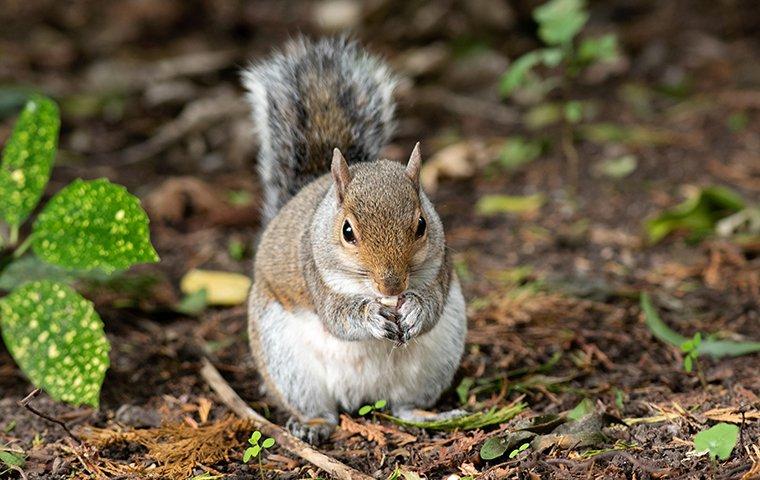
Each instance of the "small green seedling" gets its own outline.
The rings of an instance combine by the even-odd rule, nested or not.
[[[253,457],[258,459],[259,469],[262,479],[263,477],[263,468],[260,453],[261,455],[262,450],[266,450],[274,446],[275,442],[274,438],[268,437],[260,445],[258,443],[262,436],[261,431],[255,430],[247,442],[251,445],[244,451],[243,462],[248,463]]]
[[[372,412],[381,410],[387,406],[387,400],[379,400],[372,404],[364,405],[359,409],[358,414],[361,416],[365,416]]]
[[[252,445],[245,450],[243,460],[247,464],[251,458],[257,458],[262,450],[268,449],[275,445],[275,440],[270,437],[267,438],[259,445],[258,441],[261,439],[262,433],[256,429],[248,440],[248,444]]]
[[[509,456],[510,460],[516,457],[522,452],[526,450],[530,447],[530,443],[524,443],[519,447],[510,452]]]
[[[684,353],[683,364],[684,371],[691,374],[695,363],[699,371],[698,357],[699,355],[699,347],[701,343],[701,332],[696,332],[692,339],[683,342],[680,346],[681,351]]]
[[[717,457],[721,460],[725,460],[729,459],[733,450],[737,443],[739,436],[739,427],[733,424],[719,423],[714,426],[706,430],[699,432],[694,438],[694,447],[696,452],[707,452],[713,462]]]

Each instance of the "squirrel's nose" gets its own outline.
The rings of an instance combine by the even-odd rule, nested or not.
[[[396,296],[402,293],[407,287],[407,276],[391,275],[386,275],[375,281],[376,288],[385,296]]]

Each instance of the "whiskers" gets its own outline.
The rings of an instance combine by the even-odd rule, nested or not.
[[[369,271],[365,269],[359,268],[353,268],[349,267],[342,269],[342,273],[346,276],[352,278],[356,280],[366,280],[369,276]]]

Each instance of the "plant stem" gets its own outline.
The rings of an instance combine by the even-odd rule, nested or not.
[[[31,234],[17,247],[13,253],[12,258],[16,259],[20,257],[28,250],[32,243],[33,238],[33,234]]]
[[[10,225],[9,244],[10,246],[14,246],[17,244],[19,235],[19,226],[17,225]]]
[[[579,157],[576,149],[574,145],[573,132],[573,128],[569,123],[565,122],[563,126],[561,140],[562,148],[568,162],[568,166],[570,177],[570,188],[573,195],[576,193],[579,181]]]

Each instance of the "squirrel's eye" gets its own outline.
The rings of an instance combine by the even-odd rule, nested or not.
[[[416,238],[420,238],[425,234],[426,228],[426,222],[425,220],[421,215],[418,220],[417,226],[415,234]]]
[[[349,221],[345,219],[342,229],[342,234],[345,241],[352,244],[356,243],[355,235],[352,227]]]

